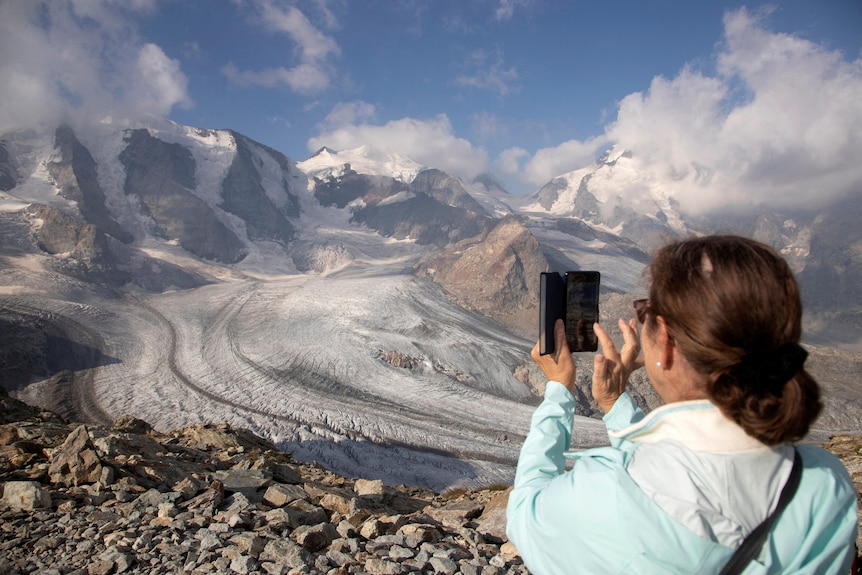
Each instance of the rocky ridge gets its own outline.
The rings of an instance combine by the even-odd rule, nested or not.
[[[483,575],[527,573],[513,546],[505,541],[505,504],[508,492],[505,486],[440,494],[405,486],[385,486],[379,481],[343,478],[312,464],[302,464],[250,432],[223,424],[198,424],[161,435],[144,422],[130,417],[119,417],[111,427],[72,424],[53,413],[28,406],[0,392],[0,480],[4,489],[0,507],[0,572],[12,575],[28,573],[89,575],[190,573],[257,574],[373,574],[421,573]]]

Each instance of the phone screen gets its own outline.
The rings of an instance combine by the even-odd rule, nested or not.
[[[600,276],[599,272],[589,271],[581,272],[567,272],[565,277],[566,289],[566,302],[565,325],[569,349],[573,352],[582,351],[596,351],[598,347],[598,341],[593,329],[593,324],[599,320],[599,290]]]

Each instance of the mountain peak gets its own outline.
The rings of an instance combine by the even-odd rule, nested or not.
[[[358,147],[339,151],[334,151],[327,147],[323,147],[308,159],[298,164],[299,169],[312,176],[320,178],[337,177],[341,176],[348,167],[362,174],[391,177],[399,181],[410,183],[425,166],[405,156],[395,153],[389,153],[367,145],[363,145]]]
[[[510,195],[508,190],[503,185],[493,174],[486,172],[478,175],[473,179],[473,183],[482,185],[487,191],[493,191],[500,192],[506,195]]]
[[[323,146],[311,155],[308,159],[315,158],[319,156],[331,156],[338,153],[337,152],[325,146]]]

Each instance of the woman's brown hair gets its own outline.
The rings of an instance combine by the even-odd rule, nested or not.
[[[739,424],[750,435],[769,446],[803,438],[822,408],[818,383],[801,367],[807,353],[800,347],[802,306],[797,283],[787,263],[771,248],[759,242],[738,236],[708,236],[673,243],[660,250],[648,270],[651,280],[649,322],[662,315],[682,354],[695,369],[706,377],[706,393],[724,414]]]

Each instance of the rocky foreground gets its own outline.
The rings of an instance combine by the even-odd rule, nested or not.
[[[528,573],[515,549],[505,538],[506,486],[441,494],[404,486],[385,486],[379,481],[343,478],[312,464],[301,464],[252,433],[224,425],[200,424],[163,434],[153,431],[145,421],[121,417],[109,428],[71,424],[54,414],[11,399],[0,388],[0,479],[4,492],[0,507],[0,573],[14,575],[27,573],[88,575],[135,574],[360,574],[383,575],[407,573],[489,575]],[[862,440],[857,436],[838,436],[826,446],[844,459],[860,489],[862,485]]]
[[[153,431],[145,421],[121,417],[109,428],[71,424],[51,412],[41,411],[9,397],[0,388],[0,479],[4,492],[0,507],[0,573],[11,575],[28,573],[89,575],[189,573],[258,574],[372,574],[429,573],[479,575],[527,573],[513,546],[504,540],[506,487],[440,494],[418,488],[384,486],[380,481],[343,478],[312,464],[301,464],[251,432],[222,425],[200,424],[164,434]]]

